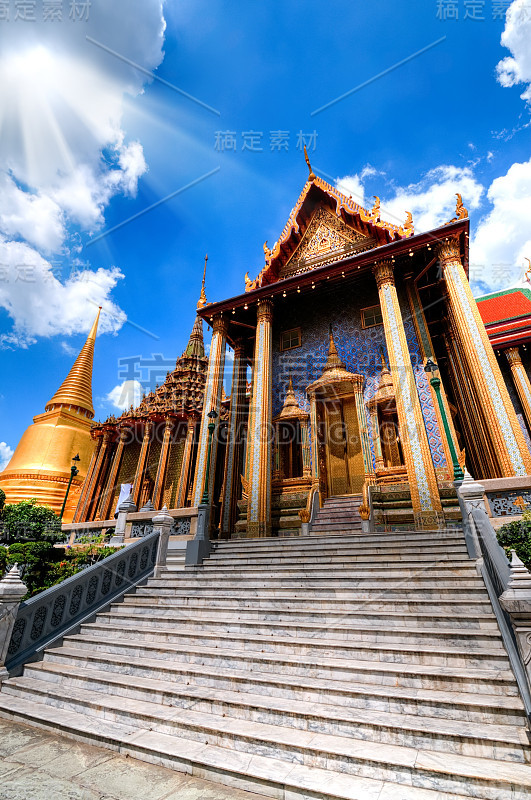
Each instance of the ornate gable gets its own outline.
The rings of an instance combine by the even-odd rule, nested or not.
[[[371,210],[367,210],[311,172],[309,178],[279,238],[271,250],[264,242],[265,265],[255,280],[251,280],[247,272],[245,277],[246,291],[248,292],[275,282],[283,278],[333,262],[347,255],[412,236],[414,232],[412,217],[408,211],[404,225],[398,226],[381,219],[379,198],[375,197],[375,202]]]
[[[305,272],[320,266],[333,263],[344,258],[347,254],[358,253],[376,246],[375,239],[349,227],[339,218],[323,207],[319,207],[313,216],[296,250],[280,271],[280,279]]]

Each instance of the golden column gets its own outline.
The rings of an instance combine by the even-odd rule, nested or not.
[[[164,433],[159,460],[155,483],[153,502],[155,509],[159,509],[161,497],[163,493],[164,484],[171,439],[174,428],[174,420],[169,416],[165,421]]]
[[[315,393],[313,392],[309,395],[310,405],[310,421],[311,443],[311,459],[312,481],[312,486],[313,486],[319,489],[320,485],[319,445],[318,432],[317,402]]]
[[[528,449],[513,406],[503,380],[502,375],[461,262],[459,245],[457,241],[450,238],[438,245],[437,252],[442,268],[442,276],[446,283],[449,304],[457,327],[460,340],[485,413],[503,474],[499,477],[523,476],[531,472],[531,455]]]
[[[363,394],[363,377],[360,375],[352,384],[353,386],[361,446],[366,480],[372,484],[375,482],[375,475],[370,446],[367,417]]]
[[[272,328],[273,308],[270,300],[260,300],[258,303],[253,372],[252,404],[250,408],[248,432],[249,466],[247,522],[247,534],[251,537],[262,537],[269,536],[271,532],[271,465],[272,395]]]
[[[105,495],[101,507],[101,515],[102,519],[110,519],[112,514],[112,505],[115,494],[116,484],[124,447],[129,434],[129,428],[123,426],[120,430],[118,442],[113,458],[112,465],[106,483]]]
[[[132,493],[133,495],[133,501],[137,506],[140,496],[150,441],[153,424],[149,419],[145,424],[142,444],[134,480]]]
[[[430,451],[406,338],[395,284],[393,266],[391,259],[383,259],[375,264],[373,269],[377,283],[383,319],[385,336],[395,391],[396,403],[402,446],[406,465],[416,523],[417,527],[429,529],[437,525],[442,510],[433,463]]]
[[[204,397],[193,492],[193,506],[199,506],[203,495],[209,435],[208,428],[209,420],[207,414],[214,409],[218,415],[215,421],[215,427],[212,438],[210,470],[208,491],[211,501],[216,469],[216,459],[218,439],[219,418],[224,371],[225,361],[226,339],[228,323],[221,315],[215,318],[213,322],[213,330]]]
[[[103,435],[103,443],[100,448],[83,506],[79,514],[79,522],[87,521],[89,516],[94,515],[96,510],[98,500],[103,469],[112,440],[112,431],[106,430]],[[93,507],[90,507],[95,500]]]
[[[90,495],[90,490],[93,486],[96,471],[99,464],[100,463],[99,458],[103,443],[103,435],[97,438],[96,448],[93,453],[87,475],[83,484],[83,487],[72,522],[85,521],[81,519],[86,505],[87,499]]]
[[[231,393],[230,415],[227,444],[225,456],[223,493],[221,519],[221,532],[224,537],[228,537],[232,531],[235,523],[237,496],[239,487],[241,454],[243,443],[242,437],[245,405],[247,364],[245,357],[245,347],[242,340],[235,342],[232,386]]]
[[[194,439],[198,418],[195,414],[191,414],[188,418],[187,423],[187,433],[184,445],[180,476],[177,491],[177,507],[182,508],[186,507],[191,464],[193,451]]]
[[[510,365],[513,379],[524,413],[527,423],[531,428],[531,385],[520,355],[519,348],[516,346],[508,348],[504,351],[507,359]]]

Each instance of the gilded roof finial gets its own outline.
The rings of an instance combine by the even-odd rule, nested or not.
[[[306,146],[306,144],[304,144],[304,152],[305,160],[307,164],[309,171],[309,181],[314,181],[316,177],[316,176],[313,171],[311,165]]]
[[[202,308],[207,305],[207,299],[205,289],[206,271],[208,256],[206,253],[205,257],[203,278],[202,281],[202,286],[201,290],[200,297],[197,304],[197,309]]]
[[[330,324],[329,329],[329,344],[328,357],[323,372],[328,370],[337,368],[345,370],[345,365],[339,357],[333,336],[332,326]]]
[[[525,272],[524,279],[531,283],[531,259],[524,257],[528,264],[529,265],[527,271]]]
[[[457,200],[456,207],[456,211],[457,219],[464,219],[468,218],[468,211],[465,207],[463,203],[461,194],[456,193]]]

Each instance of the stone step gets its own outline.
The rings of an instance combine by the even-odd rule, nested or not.
[[[104,630],[100,636],[97,632],[64,637],[64,644],[87,654],[97,650],[123,655],[126,659],[151,657],[158,659],[224,666],[262,672],[276,672],[288,675],[336,679],[351,679],[355,676],[356,681],[439,688],[471,691],[475,690],[479,693],[513,693],[516,689],[512,672],[508,669],[491,669],[467,666],[449,666],[434,664],[418,664],[357,659],[328,658],[324,656],[312,657],[311,664],[304,655],[235,650],[201,645],[143,641],[133,638],[110,641]],[[60,653],[60,649],[50,650],[47,656],[56,656]]]
[[[55,699],[60,709],[64,702],[70,710],[106,721],[112,717],[121,724],[137,724],[140,734],[149,726],[152,732],[203,744],[207,742],[226,749],[228,758],[235,751],[252,757],[256,755],[274,758],[293,764],[302,763],[307,766],[320,766],[350,775],[382,780],[393,780],[408,783],[421,782],[448,792],[464,792],[472,795],[470,783],[473,778],[473,793],[489,800],[524,800],[531,790],[531,769],[528,764],[453,754],[449,760],[448,754],[404,745],[382,744],[361,739],[275,726],[265,723],[225,717],[189,709],[177,709],[120,697],[94,697],[92,692],[80,689],[70,689],[68,698],[44,696],[42,705],[52,705]]]
[[[292,565],[329,565],[341,564],[346,566],[351,565],[375,565],[384,568],[402,565],[414,566],[427,564],[448,565],[459,566],[472,563],[468,555],[466,551],[457,553],[421,554],[398,554],[391,557],[384,554],[368,554],[348,555],[344,554],[332,555],[327,555],[318,552],[313,554],[303,553],[299,555],[291,555],[287,558],[281,555],[250,555],[228,556],[215,551],[202,565],[206,568],[227,565],[235,566],[258,565],[268,565],[272,568],[282,567],[288,569]]]
[[[326,549],[332,547],[341,549],[352,546],[370,550],[381,545],[394,546],[441,546],[459,544],[464,546],[464,536],[462,532],[443,533],[438,531],[408,533],[402,532],[374,534],[334,535],[319,537],[286,537],[254,538],[223,541],[218,540],[216,544],[217,548],[229,551],[257,550],[270,549],[279,551],[288,551],[292,548],[299,549],[308,547],[314,549],[319,548]]]
[[[107,747],[148,762],[160,764],[180,772],[200,774],[203,778],[259,793],[269,797],[306,800],[311,797],[323,800],[467,800],[471,794],[444,793],[408,783],[397,786],[395,780],[386,781],[333,772],[328,770],[257,755],[251,758],[246,754],[224,748],[148,731],[137,732],[113,721],[91,718],[76,712],[27,701],[21,698],[5,695],[2,699],[0,714],[5,718],[13,718],[48,730],[59,731],[76,740]]]
[[[435,590],[442,592],[453,591],[468,591],[485,590],[484,582],[474,569],[464,568],[464,572],[438,570],[423,567],[418,570],[403,570],[368,572],[364,570],[346,570],[343,574],[337,570],[333,569],[323,571],[311,570],[307,572],[299,569],[280,573],[272,571],[230,571],[216,570],[216,586],[225,588],[256,589],[291,589],[304,588],[309,591],[349,589],[377,592],[383,590],[399,588],[405,584],[420,592]],[[147,584],[147,588],[159,590],[193,588],[209,586],[211,581],[210,575],[200,566],[185,570],[183,575],[151,578]]]
[[[282,555],[285,559],[289,554],[302,553],[318,553],[338,555],[355,555],[359,553],[366,555],[383,552],[415,555],[417,553],[448,553],[453,552],[466,553],[466,546],[463,538],[446,541],[437,539],[432,541],[422,540],[400,542],[400,541],[381,539],[366,546],[360,541],[351,541],[352,537],[348,537],[345,533],[345,539],[349,540],[342,548],[336,541],[341,537],[329,535],[323,538],[331,540],[329,544],[320,544],[314,547],[305,539],[302,545],[302,537],[298,536],[275,539],[273,544],[262,544],[262,539],[239,539],[243,544],[239,546],[234,542],[230,541],[226,543],[218,541],[213,542],[213,549],[215,553],[246,555]],[[290,542],[290,548],[280,542]],[[323,537],[316,537],[316,541],[321,542]],[[243,546],[247,542],[252,542],[252,545]]]
[[[334,599],[343,603],[356,603],[373,600],[378,597],[385,598],[387,602],[404,595],[404,583],[412,583],[406,579],[402,582],[396,581],[392,585],[381,583],[360,582],[359,586],[345,581],[334,586],[325,583],[320,586],[316,581],[309,586],[303,582],[290,582],[279,581],[268,583],[257,580],[236,582],[222,581],[216,591],[218,598],[232,597],[246,599],[249,595],[253,597],[258,593],[264,598],[271,596],[284,596],[287,590],[293,600],[303,599],[309,602]],[[428,584],[417,586],[417,591],[426,601],[453,600],[458,593],[461,600],[486,599],[486,592],[483,586],[463,586],[459,589],[455,582],[444,581],[453,585]],[[199,597],[212,593],[212,586],[207,582],[183,580],[178,588],[155,586],[141,587],[137,589],[137,596],[150,596],[160,600],[173,597]]]
[[[409,567],[406,563],[391,564],[385,567],[378,564],[344,564],[325,565],[321,563],[311,564],[300,564],[284,563],[273,566],[262,564],[252,564],[248,565],[224,563],[209,563],[208,558],[201,567],[187,569],[187,576],[195,575],[204,576],[206,572],[215,572],[217,578],[222,578],[236,574],[246,577],[250,576],[264,578],[291,577],[329,580],[335,578],[344,577],[350,579],[362,578],[368,575],[371,579],[386,578],[430,577],[435,579],[460,578],[464,577],[480,580],[475,566],[469,561],[458,563],[447,562],[435,563],[428,562]]]
[[[472,721],[500,721],[509,724],[517,723],[525,712],[516,688],[507,684],[507,694],[456,690],[454,685],[448,690],[437,688],[366,682],[352,678],[338,680],[270,673],[196,663],[163,660],[151,657],[131,658],[126,662],[120,655],[94,650],[89,653],[67,646],[56,649],[47,651],[43,662],[38,665],[44,669],[53,668],[60,674],[76,675],[78,670],[99,670],[109,674],[113,674],[192,685],[242,693],[252,692],[270,697],[281,697],[353,708],[364,708]]]
[[[97,691],[169,705],[189,707],[198,701],[202,706],[199,710],[261,721],[258,716],[264,712],[278,717],[276,725],[291,726],[296,717],[295,727],[315,730],[319,725],[322,733],[330,720],[348,722],[342,735],[358,736],[360,728],[367,719],[370,727],[423,731],[425,723],[426,730],[452,736],[522,744],[522,729],[525,725],[525,714],[522,704],[517,705],[514,698],[505,698],[506,707],[499,707],[498,698],[482,699],[481,707],[472,703],[455,702],[453,696],[444,701],[444,693],[439,693],[438,700],[444,710],[458,711],[461,716],[448,719],[430,699],[416,696],[414,703],[406,697],[391,698],[384,708],[380,698],[380,708],[373,702],[378,699],[365,696],[365,705],[348,705],[287,697],[275,694],[260,693],[256,693],[253,681],[244,689],[217,688],[193,683],[131,676],[109,670],[77,669],[75,673],[66,672],[63,665],[40,662],[27,667],[25,677],[65,687],[92,688]],[[461,723],[458,732],[450,727],[457,719]],[[382,713],[390,713],[392,717],[388,724]],[[432,749],[439,749],[432,736]],[[377,732],[371,731],[371,738],[377,737]],[[372,699],[374,708],[368,703]]]
[[[158,611],[163,607],[175,607],[181,604],[198,609],[219,606],[231,606],[244,610],[251,608],[263,610],[297,610],[311,619],[316,611],[338,613],[344,616],[355,611],[369,614],[389,612],[390,608],[396,611],[421,612],[430,617],[440,614],[460,614],[468,620],[470,615],[485,614],[492,620],[492,607],[486,595],[476,599],[454,593],[450,598],[444,601],[439,600],[435,607],[432,599],[413,599],[406,595],[387,596],[385,592],[363,599],[360,605],[358,596],[347,595],[346,599],[342,597],[308,597],[302,593],[297,595],[284,592],[266,598],[255,594],[240,596],[234,595],[223,596],[211,589],[211,594],[206,593],[200,594],[189,590],[176,594],[163,596],[156,592],[149,592],[146,588],[141,594],[139,589],[124,598],[124,603],[156,606]]]
[[[81,670],[73,676],[63,675],[57,684],[58,674],[30,668],[27,676],[12,680],[6,690],[8,694],[24,698],[34,697],[36,701],[62,708],[67,707],[99,717],[101,705],[119,715],[118,721],[129,725],[132,713],[135,725],[147,724],[164,733],[170,733],[174,719],[156,712],[160,709],[177,708],[194,714],[187,715],[192,723],[197,714],[221,717],[231,722],[244,721],[329,735],[388,744],[395,744],[427,750],[525,763],[525,726],[482,724],[425,717],[421,718],[389,712],[345,709],[337,706],[302,703],[298,701],[267,698],[261,695],[230,693],[191,686],[179,688],[163,682],[130,681],[91,670]]]
[[[254,618],[229,610],[217,615],[210,609],[208,617],[199,617],[194,609],[169,609],[165,615],[149,606],[144,608],[145,613],[138,613],[137,609],[132,610],[127,606],[117,606],[112,611],[100,613],[96,621],[101,624],[118,624],[147,629],[179,625],[198,631],[238,632],[269,637],[280,636],[299,637],[318,636],[323,641],[347,640],[399,644],[422,644],[435,645],[443,643],[452,648],[466,642],[470,648],[488,647],[500,649],[505,653],[499,631],[495,625],[488,629],[428,627],[390,627],[385,625],[385,620],[378,624],[368,625],[359,624],[341,619],[340,624],[332,623],[326,618],[319,622],[293,622],[282,619],[267,621],[262,614],[257,614]]]
[[[126,626],[119,619],[102,625],[99,621],[81,625],[81,636],[105,638],[107,632],[115,642],[159,643],[177,645],[189,645],[195,648],[201,647],[231,649],[238,651],[284,655],[312,656],[347,660],[363,660],[401,664],[425,664],[458,667],[466,664],[477,668],[509,670],[510,664],[505,650],[501,647],[470,647],[466,641],[458,645],[419,643],[397,643],[352,641],[337,639],[303,638],[283,637],[279,634],[266,635],[216,631],[210,632],[183,626],[174,627],[166,626],[153,627],[149,630],[141,627]]]

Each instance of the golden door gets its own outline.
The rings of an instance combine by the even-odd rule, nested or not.
[[[326,407],[327,434],[326,439],[328,478],[328,495],[340,495],[361,493],[365,479],[363,458],[354,396],[327,402]]]

